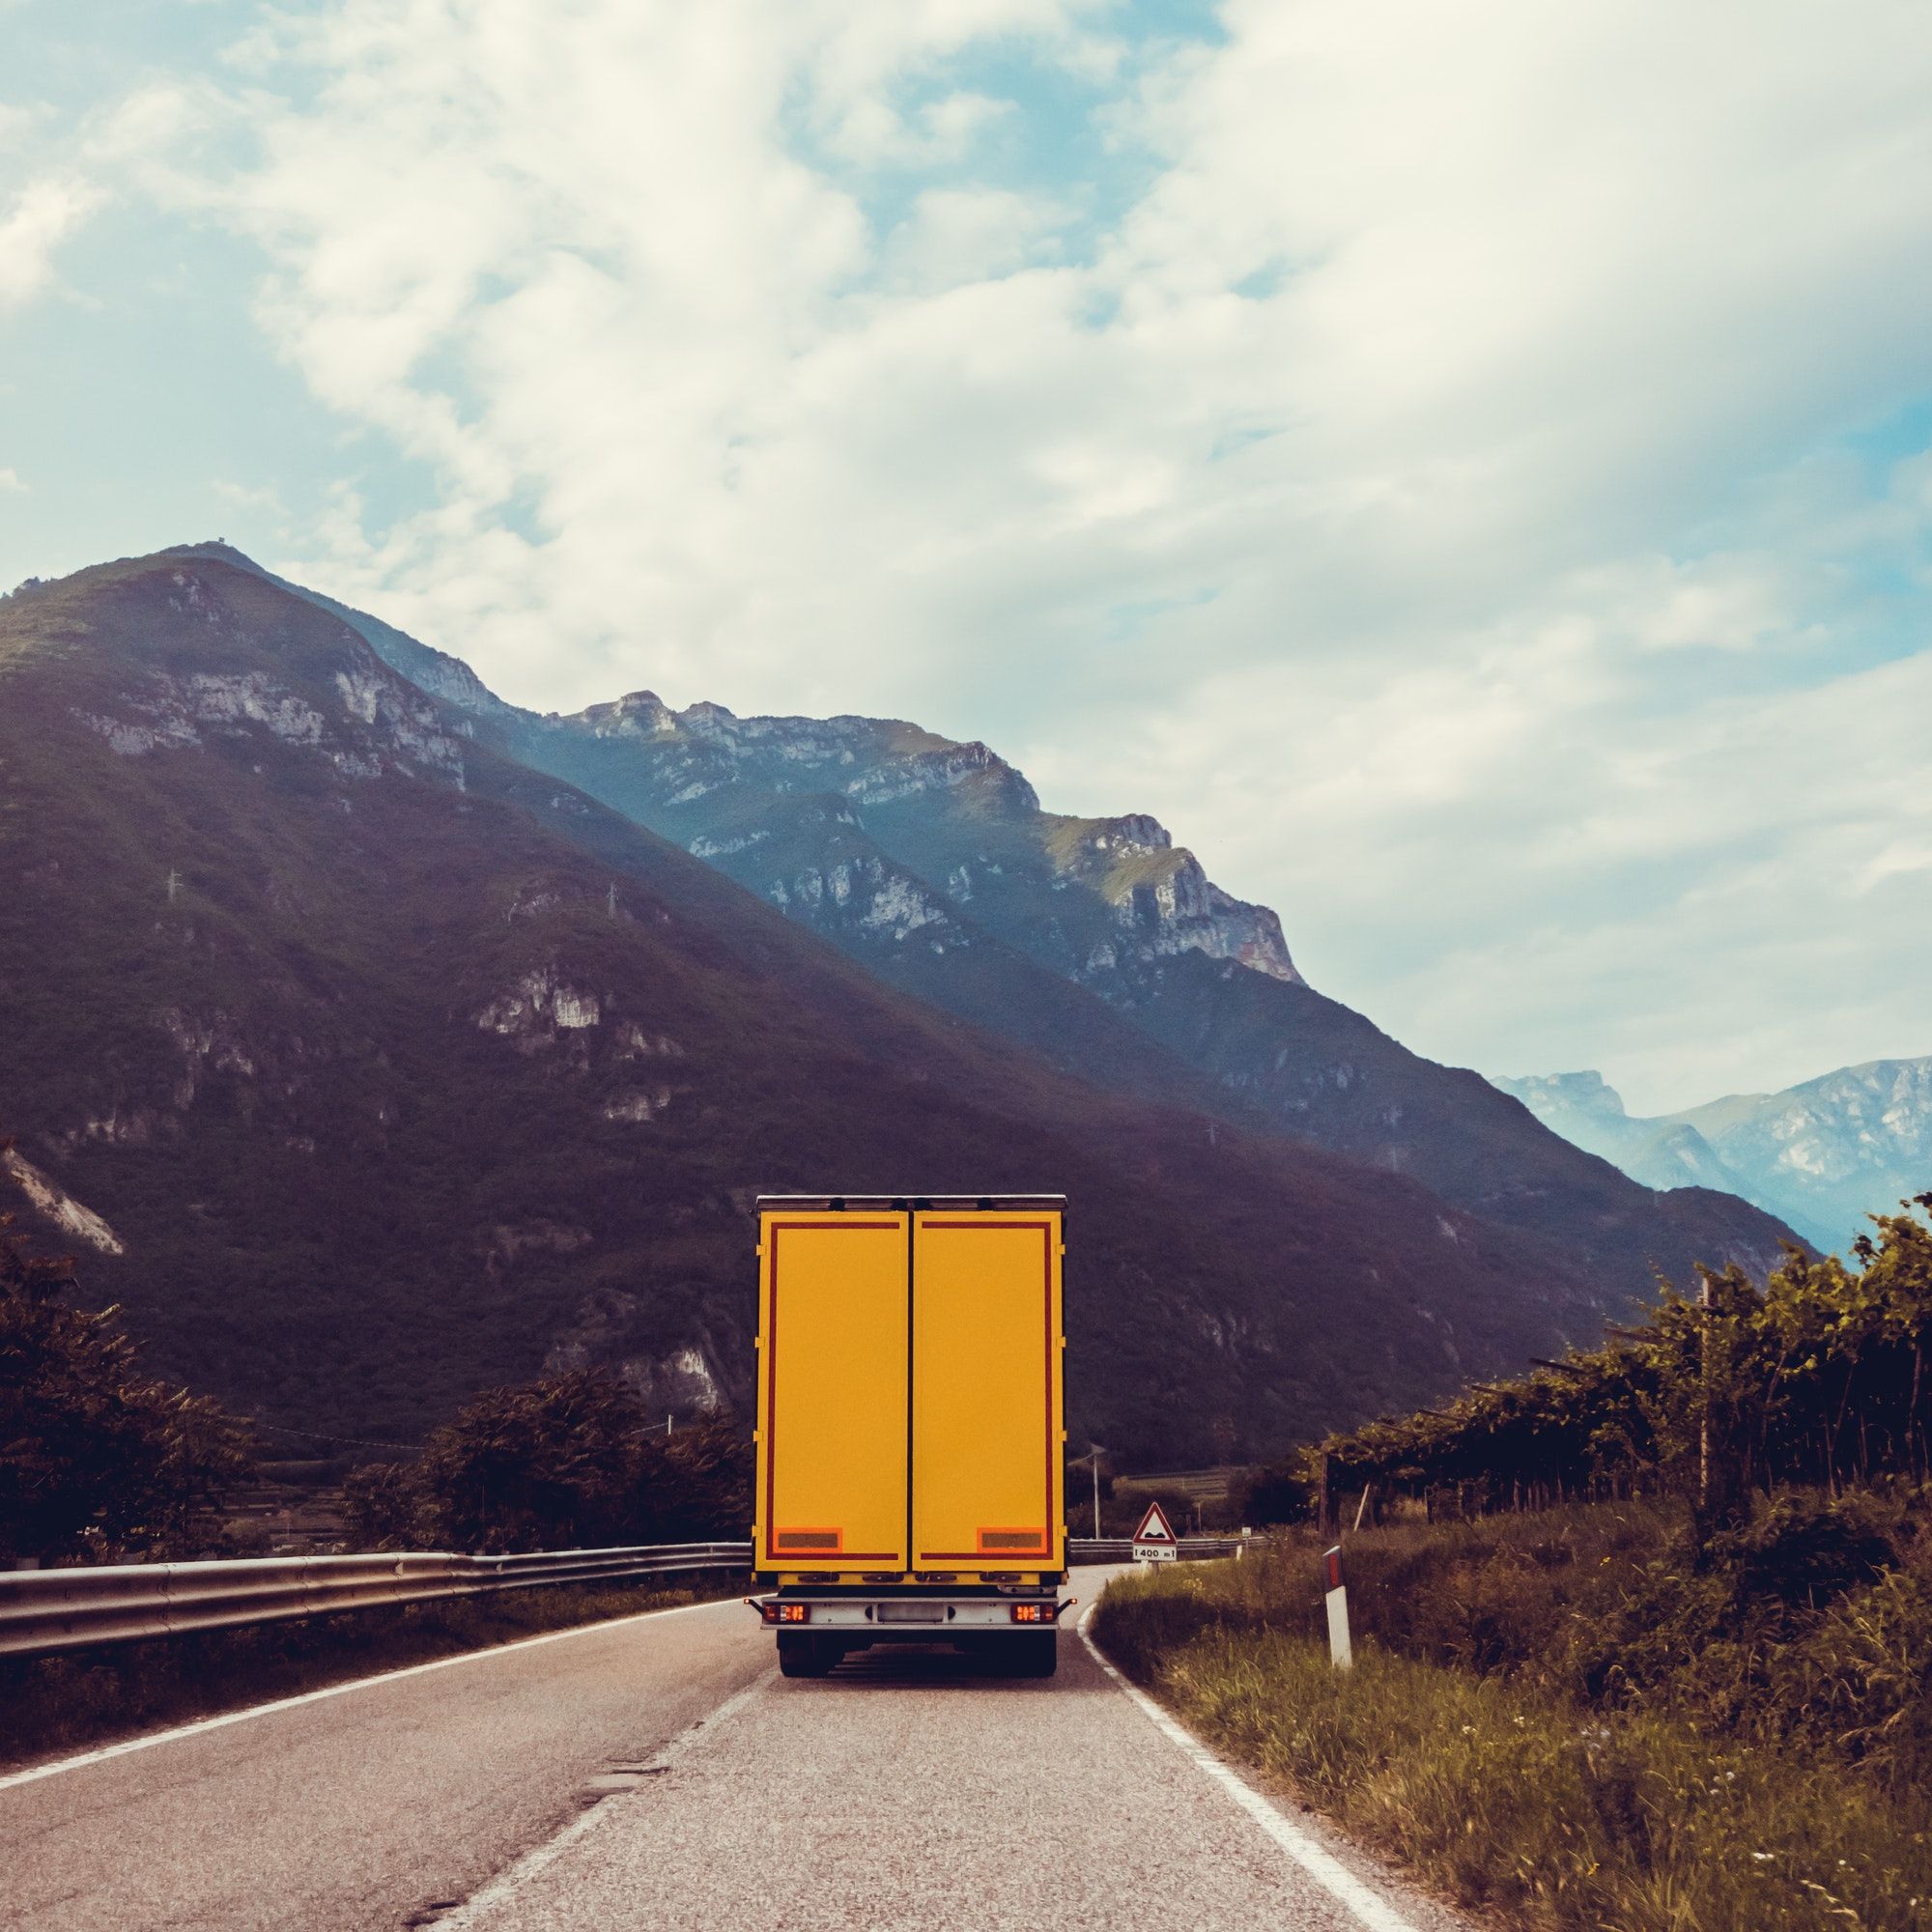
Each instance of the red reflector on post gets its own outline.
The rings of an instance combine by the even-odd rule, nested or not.
[[[1326,1586],[1330,1591],[1343,1587],[1342,1557],[1342,1548],[1338,1546],[1328,1549],[1325,1553],[1326,1577]]]

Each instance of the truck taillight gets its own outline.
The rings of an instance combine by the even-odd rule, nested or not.
[[[801,1624],[809,1621],[810,1610],[809,1605],[796,1603],[784,1604],[766,1602],[760,1605],[762,1619],[766,1624]]]
[[[1009,1605],[1010,1619],[1016,1623],[1038,1624],[1055,1622],[1054,1605],[1035,1603],[1019,1603]]]

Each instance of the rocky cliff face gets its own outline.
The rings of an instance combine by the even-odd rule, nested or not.
[[[1620,1094],[1606,1084],[1598,1070],[1515,1078],[1492,1077],[1492,1084],[1520,1100],[1533,1112],[1577,1145],[1607,1157],[1613,1157],[1613,1150],[1623,1145],[1632,1122]]]
[[[1190,951],[1299,982],[1276,916],[1213,886],[1192,853],[1176,849],[1166,829],[1145,814],[1081,822],[1044,813],[1027,779],[982,743],[954,743],[897,721],[739,717],[710,702],[675,712],[646,691],[574,716],[529,721],[514,737],[519,750],[624,801],[624,808],[726,869],[789,914],[824,929],[935,947],[971,945],[986,912],[1010,901],[1016,884],[1061,895],[1045,964],[1106,992],[1110,976]],[[927,873],[895,852],[915,824],[960,826],[963,835]],[[901,834],[888,842],[872,836],[875,824]]]
[[[318,753],[339,777],[355,782],[382,778],[386,772],[465,786],[462,744],[424,695],[352,644],[355,653],[322,685],[310,679],[299,692],[277,670],[171,669],[143,665],[98,710],[76,705],[71,715],[123,757],[140,757],[160,752],[198,749],[216,739],[242,750],[260,737]],[[164,601],[168,612],[219,637],[238,621],[196,570],[179,567],[168,572]]]
[[[1042,842],[1055,868],[1054,886],[1066,879],[1098,895],[1111,910],[1116,929],[1083,961],[1067,961],[1069,975],[1106,990],[1107,976],[1191,952],[1211,959],[1229,960],[1288,983],[1304,983],[1291,957],[1277,915],[1267,908],[1242,901],[1211,883],[1192,852],[1175,848],[1168,830],[1150,815],[1134,814],[1100,820],[1051,818]]]
[[[1872,1062],[1841,1069],[1777,1094],[1732,1096],[1664,1117],[1629,1118],[1619,1095],[1594,1072],[1496,1080],[1496,1086],[1523,1100],[1552,1129],[1612,1161],[1650,1186],[1664,1188],[1692,1184],[1726,1187],[1780,1216],[1821,1248],[1841,1251],[1870,1213],[1894,1211],[1900,1200],[1932,1187],[1932,1058]]]

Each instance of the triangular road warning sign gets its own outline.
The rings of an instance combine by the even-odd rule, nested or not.
[[[1176,1534],[1157,1500],[1151,1501],[1132,1539],[1135,1544],[1155,1544],[1174,1545],[1177,1541]]]

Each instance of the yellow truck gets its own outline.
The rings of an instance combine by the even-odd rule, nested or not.
[[[1019,1676],[1052,1675],[1067,1569],[1064,1485],[1063,1196],[761,1197],[754,1569],[767,1593],[750,1600],[776,1633],[781,1668],[788,1676],[824,1676],[851,1651],[888,1643],[947,1643]]]

